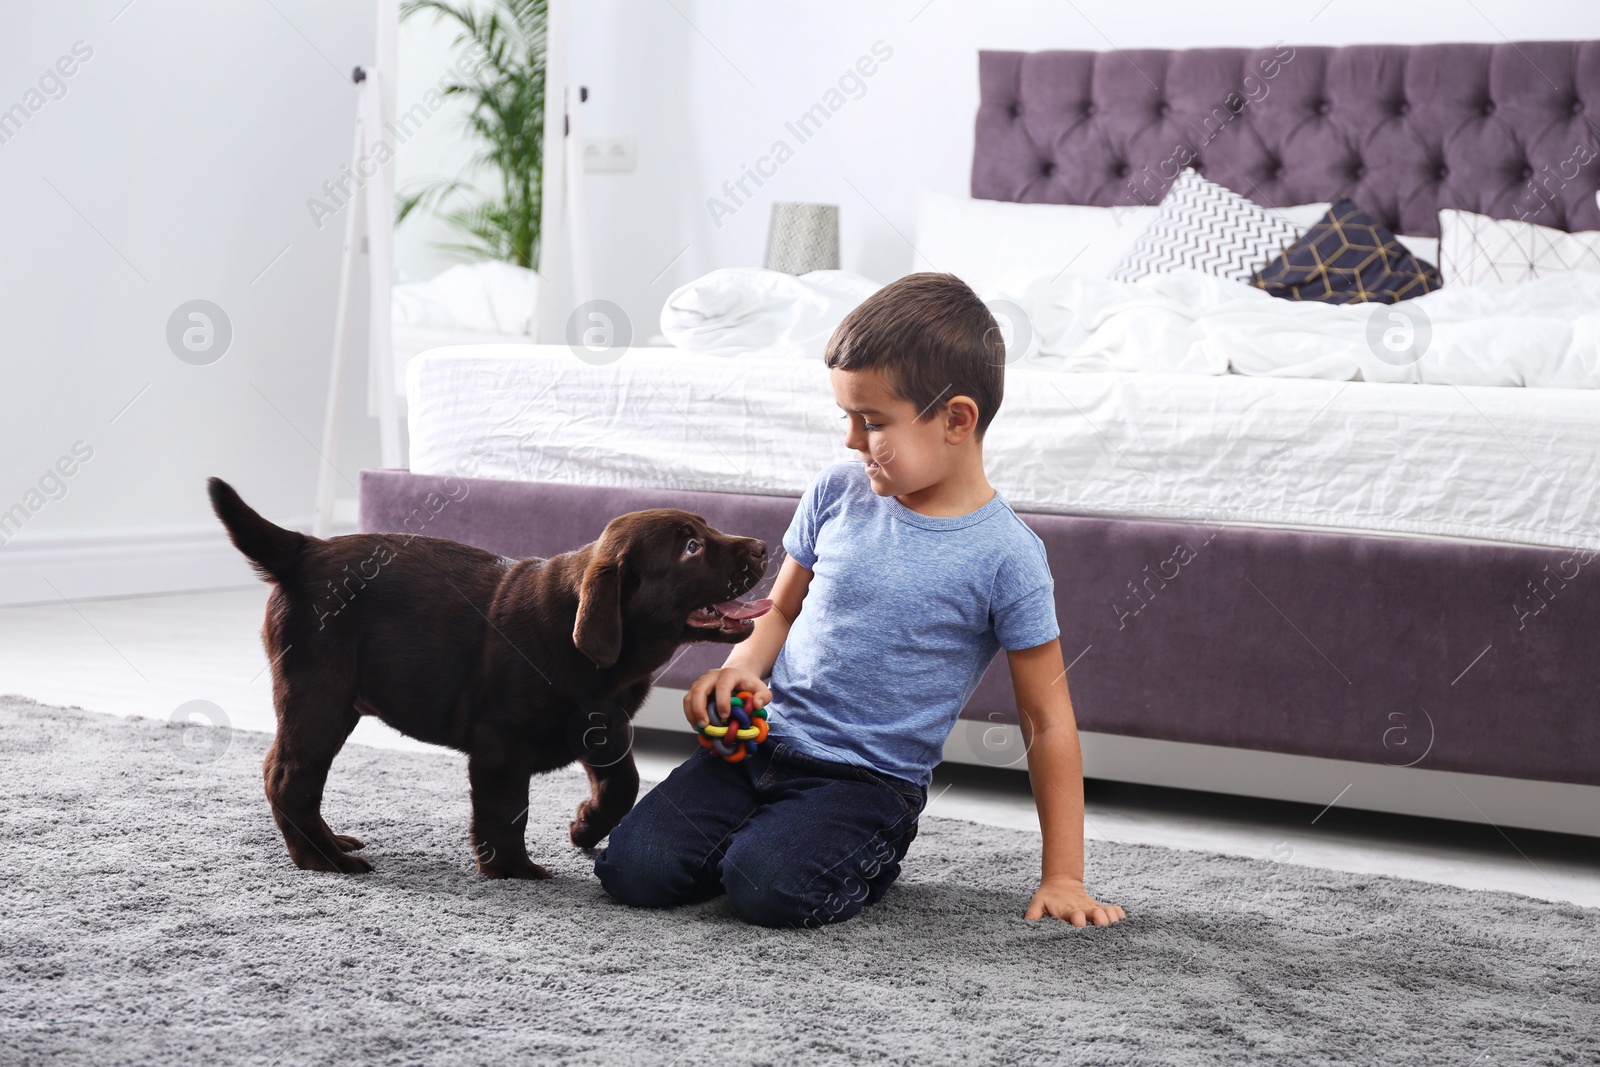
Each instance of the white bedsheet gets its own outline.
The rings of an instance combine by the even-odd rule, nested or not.
[[[997,489],[1020,511],[1323,528],[1600,549],[1600,392],[1145,373],[1069,373],[1017,364],[1008,370],[1005,400],[985,443],[986,466]],[[614,363],[595,367],[561,346],[481,346],[434,350],[411,361],[407,377],[413,472],[580,484],[799,495],[823,466],[850,457],[825,368],[819,361],[755,356],[727,359],[667,349],[630,349]]]

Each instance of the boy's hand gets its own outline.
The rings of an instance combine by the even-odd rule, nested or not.
[[[684,699],[684,710],[688,723],[697,728],[708,723],[707,709],[709,700],[714,695],[719,712],[725,721],[729,712],[731,695],[744,691],[752,692],[754,708],[764,708],[771,699],[771,692],[758,676],[747,670],[735,667],[726,667],[707,671],[692,684]]]
[[[1101,904],[1091,896],[1081,882],[1074,879],[1060,878],[1043,881],[1034,895],[1025,916],[1025,920],[1037,920],[1048,915],[1067,921],[1080,928],[1092,923],[1097,926],[1109,925],[1127,917],[1121,906]]]

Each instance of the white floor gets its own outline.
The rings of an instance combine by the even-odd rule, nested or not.
[[[274,727],[269,678],[258,634],[267,588],[258,586],[220,591],[0,608],[0,692],[104,712],[169,719],[185,703],[201,699],[217,706],[233,728],[269,731]],[[1371,874],[1387,874],[1472,888],[1504,890],[1600,907],[1600,851],[1592,840],[1394,817],[1340,813],[1313,821],[1300,805],[1240,801],[1199,793],[1122,787],[1096,790],[1113,798],[1090,800],[1085,818],[1088,838],[1199,849]],[[978,772],[942,767],[931,791],[930,814],[1038,831],[1025,777],[1019,772]],[[637,753],[644,777],[658,780],[674,766],[673,747],[685,740],[657,734]],[[357,729],[352,740],[381,747],[429,749],[368,718]]]

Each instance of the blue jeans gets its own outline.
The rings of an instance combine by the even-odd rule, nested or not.
[[[642,907],[661,907],[706,900],[725,892],[736,913],[748,922],[771,927],[815,927],[852,918],[865,906],[879,901],[900,872],[900,864],[917,832],[917,819],[926,803],[926,787],[850,764],[817,759],[772,735],[742,762],[728,763],[702,747],[643,798],[611,832],[607,846],[596,856],[595,873],[605,891],[621,903]]]

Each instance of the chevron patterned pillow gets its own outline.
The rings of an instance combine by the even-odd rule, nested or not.
[[[1574,271],[1600,272],[1600,232],[1570,232],[1522,221],[1493,218],[1462,210],[1441,209],[1438,214],[1440,229],[1440,269],[1451,285],[1472,285],[1522,282],[1550,274]]]
[[[1186,169],[1178,176],[1160,204],[1157,217],[1110,275],[1113,280],[1131,281],[1148,274],[1188,268],[1247,283],[1257,268],[1297,239],[1301,229],[1285,219],[1272,214],[1243,197]]]

